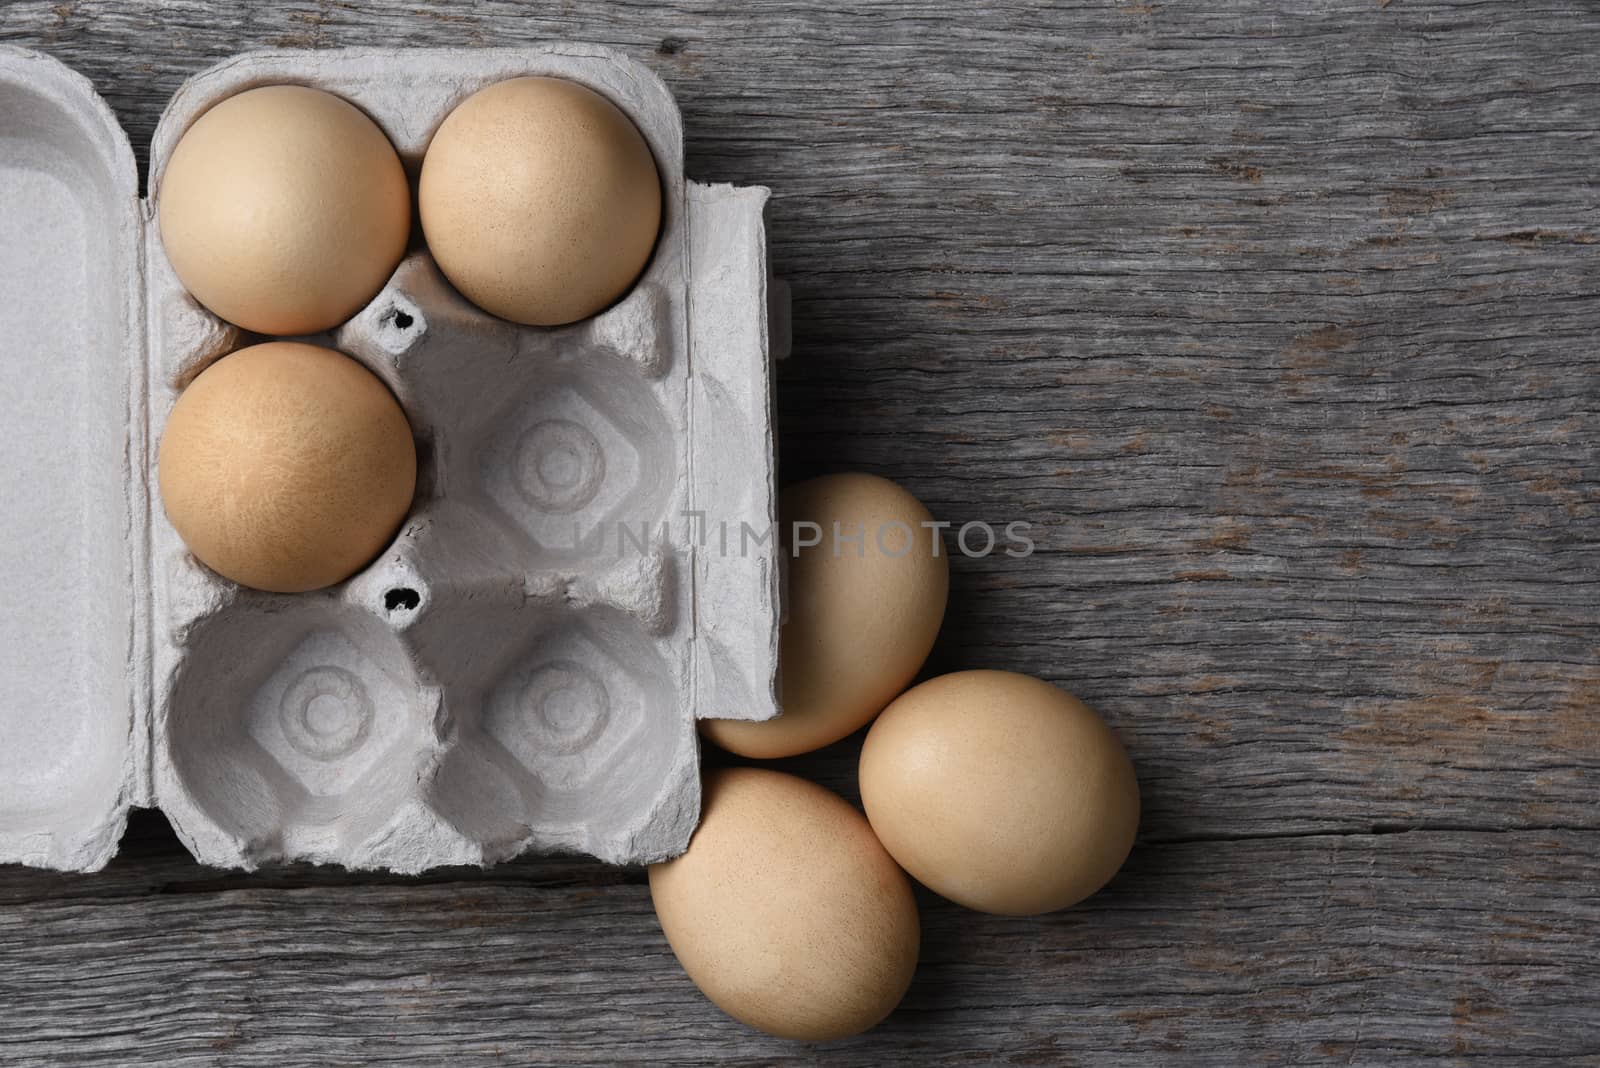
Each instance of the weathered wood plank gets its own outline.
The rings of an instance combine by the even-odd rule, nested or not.
[[[1077,910],[1029,920],[982,917],[930,900],[924,911],[923,963],[905,1005],[869,1036],[825,1048],[839,1063],[1144,1065],[1158,1056],[1192,1064],[1390,1064],[1405,1058],[1443,1064],[1483,1055],[1528,1065],[1599,1056],[1600,898],[1572,893],[1600,878],[1600,850],[1589,832],[1413,832],[1143,846],[1109,890]],[[121,1065],[146,1055],[177,1064],[398,1063],[812,1063],[822,1050],[754,1036],[708,1008],[670,957],[639,874],[563,861],[521,861],[483,878],[351,878],[335,888],[317,871],[216,877],[146,847],[100,875],[53,881],[74,899],[0,908],[0,1060],[20,1064]]]
[[[780,381],[785,476],[862,466],[904,480],[945,520],[1034,521],[1038,554],[957,562],[951,612],[933,667],[1004,666],[1056,679],[1097,705],[1130,742],[1146,795],[1145,836],[1130,873],[1087,907],[1042,921],[998,921],[931,906],[924,966],[907,1007],[845,1061],[1135,1063],[1163,1053],[1189,1063],[1600,1058],[1594,999],[1600,748],[1600,78],[1600,8],[1561,0],[1225,0],[1207,5],[1118,2],[828,5],[811,0],[536,5],[354,2],[140,5],[32,0],[0,6],[0,40],[47,50],[95,79],[143,153],[163,103],[186,75],[246,47],[359,44],[478,46],[563,37],[620,45],[649,60],[680,96],[693,176],[773,185],[772,255],[794,286],[796,350]],[[223,877],[194,868],[148,817],[112,872],[79,880],[0,869],[0,1061],[122,1062],[136,1049],[191,1063],[349,1059],[779,1061],[812,1056],[749,1036],[700,1002],[665,955],[637,875],[559,859],[416,882],[319,872]],[[791,765],[849,793],[855,741]]]

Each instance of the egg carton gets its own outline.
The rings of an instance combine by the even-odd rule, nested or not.
[[[13,434],[0,526],[8,609],[0,615],[0,862],[93,871],[115,854],[130,807],[159,807],[198,861],[230,868],[302,860],[410,872],[440,865],[491,863],[527,851],[582,851],[612,862],[651,862],[683,851],[699,815],[697,717],[768,718],[776,714],[778,585],[770,363],[786,345],[786,292],[767,277],[762,212],[768,191],[684,180],[681,116],[667,88],[643,66],[603,47],[563,44],[518,49],[270,51],[232,57],[187,82],[170,102],[153,137],[148,200],[140,200],[131,145],[104,102],[83,77],[39,53],[0,47],[0,396]],[[431,134],[455,105],[485,85],[526,74],[564,77],[596,89],[627,113],[649,141],[663,181],[663,227],[652,261],[629,295],[594,319],[562,328],[521,327],[482,313],[452,291],[414,234],[412,249],[382,292],[347,324],[319,338],[376,372],[404,406],[419,444],[416,502],[393,543],[364,571],[328,591],[285,596],[244,589],[213,574],[188,554],[160,507],[154,470],[162,428],[182,387],[212,361],[255,340],[203,310],[178,284],[162,248],[156,214],[164,167],[184,130],[213,103],[257,85],[294,82],[332,91],[359,106],[385,131],[414,178]]]

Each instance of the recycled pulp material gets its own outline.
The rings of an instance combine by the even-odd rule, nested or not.
[[[130,807],[160,807],[198,860],[226,867],[299,859],[401,871],[497,861],[528,850],[578,850],[615,862],[647,862],[683,851],[699,814],[695,717],[765,719],[775,715],[779,579],[775,508],[769,333],[783,347],[787,294],[768,285],[762,213],[766,190],[685,181],[680,114],[664,85],[640,64],[598,46],[560,45],[527,49],[284,51],[239,55],[190,80],[169,103],[153,141],[149,200],[139,200],[131,146],[88,81],[41,54],[0,47],[0,396],[14,435],[0,518],[0,555],[10,582],[0,641],[0,861],[91,871],[113,856]],[[421,459],[417,499],[395,542],[365,571],[327,592],[278,596],[234,586],[194,561],[163,516],[153,472],[162,427],[181,388],[211,361],[253,340],[198,306],[172,275],[155,222],[164,165],[185,129],[214,102],[257,85],[291,82],[327,89],[362,107],[388,135],[414,177],[432,132],[459,101],[492,82],[529,73],[570,78],[603,93],[633,118],[654,151],[664,186],[663,230],[652,262],[629,296],[594,319],[561,329],[522,327],[488,316],[459,298],[417,245],[376,300],[324,341],[358,359],[390,386],[410,417]]]

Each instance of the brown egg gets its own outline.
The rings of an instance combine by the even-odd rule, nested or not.
[[[1077,698],[1043,681],[1006,671],[968,671],[937,677],[905,693],[884,711],[867,736],[858,766],[863,803],[872,826],[885,847],[914,878],[952,901],[981,911],[1026,916],[1064,908],[1094,893],[1116,873],[1131,850],[1139,819],[1139,790],[1130,760],[1112,730]]]
[[[338,583],[368,564],[392,538],[409,507],[415,487],[417,455],[405,413],[384,385],[359,363],[335,351],[303,343],[271,342],[239,350],[206,368],[178,398],[161,439],[158,468],[161,497],[168,518],[194,556],[221,575],[244,585],[275,592],[301,592]]]
[[[803,541],[820,535],[820,543],[790,556],[786,603],[787,617],[780,638],[782,716],[767,722],[703,720],[702,732],[721,747],[749,757],[774,758],[803,753],[837,741],[862,727],[912,681],[932,648],[944,614],[948,592],[948,559],[928,511],[915,497],[891,481],[866,473],[828,475],[791,486],[780,495],[780,523],[787,538],[799,523],[815,524],[802,530]],[[860,545],[849,539],[865,534]]]
[[[335,95],[302,86],[278,85],[248,90],[210,107],[182,136],[166,165],[157,190],[162,244],[180,281],[199,302],[222,318],[254,332],[278,335],[310,334],[328,330],[350,318],[379,292],[405,253],[411,217],[409,186],[401,162],[384,134],[362,111]]]
[[[649,868],[651,895],[665,936],[691,979],[719,1008],[744,1023],[780,1037],[818,1041],[846,1037],[873,1027],[899,1003],[911,980],[919,952],[920,927],[912,890],[904,875],[884,851],[859,812],[835,794],[796,777],[764,769],[740,768],[707,773],[702,820],[684,856]]]
[[[492,314],[526,325],[559,325],[592,316],[625,295],[650,259],[661,221],[662,191],[655,163],[645,139],[627,116],[606,98],[574,82],[549,77],[524,77],[494,84],[469,97],[449,114],[428,145],[419,183],[420,217],[427,243],[441,271],[466,298]]]

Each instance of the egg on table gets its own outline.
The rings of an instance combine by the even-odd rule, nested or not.
[[[222,318],[248,330],[269,335],[304,335],[328,330],[353,316],[381,290],[405,253],[411,221],[410,189],[402,164],[386,136],[366,114],[336,95],[304,86],[274,85],[251,89],[221,101],[202,114],[182,136],[162,171],[156,192],[162,245],[179,281],[203,305]]]
[[[522,77],[493,84],[469,97],[450,113],[434,135],[425,154],[419,184],[419,214],[428,247],[443,275],[469,300],[490,313],[521,324],[551,326],[591,317],[624,295],[644,269],[654,248],[662,216],[661,183],[652,152],[636,125],[608,98],[576,82],[550,77]]]
[[[1024,675],[998,671],[965,671],[934,678],[906,692],[883,711],[869,732],[860,755],[859,786],[869,822],[885,848],[912,877],[952,901],[984,912],[1025,915],[1062,909],[1096,892],[1118,871],[1133,845],[1139,819],[1139,792],[1133,766],[1113,731],[1081,701],[1051,684]]]
[[[910,885],[856,809],[823,787],[768,769],[738,768],[706,773],[702,820],[683,856],[649,867],[650,892],[664,935],[691,979],[722,1011],[751,1026],[786,1039],[825,1040],[847,1037],[876,1025],[898,1004],[910,984],[919,953],[920,924]]]
[[[303,592],[341,582],[370,562],[392,538],[411,504],[416,482],[416,452],[410,428],[402,408],[381,381],[353,359],[333,350],[297,342],[268,342],[236,351],[209,366],[181,393],[171,412],[159,445],[158,476],[161,500],[167,517],[193,555],[216,572],[243,585],[274,592]]]
[[[780,496],[780,526],[792,541],[785,604],[787,616],[780,635],[781,716],[769,721],[703,720],[703,734],[722,748],[754,759],[792,756],[835,742],[862,727],[913,680],[932,648],[945,612],[949,582],[948,558],[929,511],[909,492],[887,479],[859,472],[822,476],[786,488]]]

